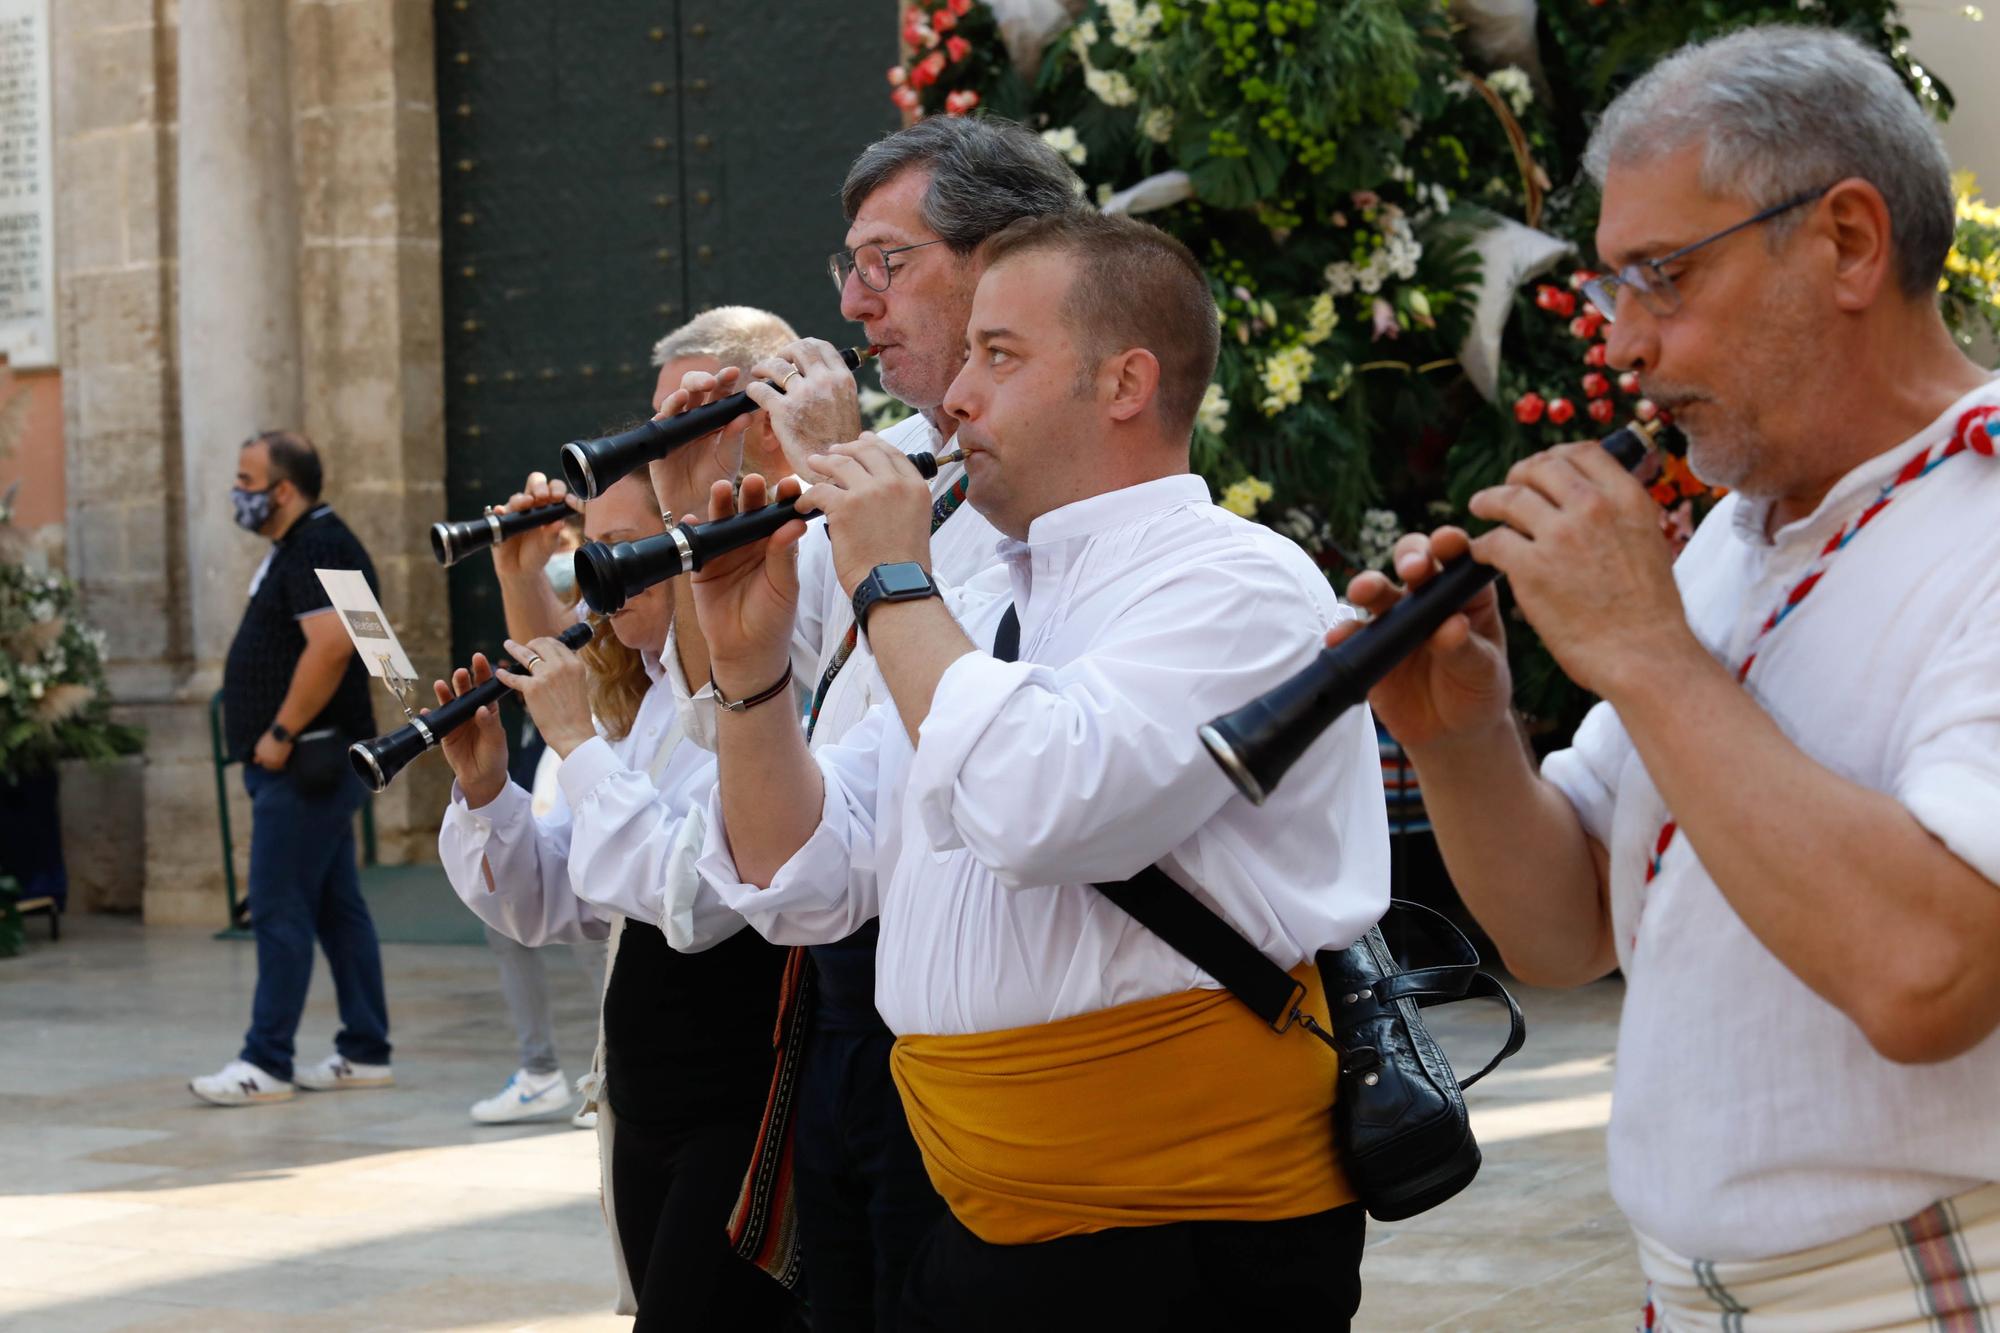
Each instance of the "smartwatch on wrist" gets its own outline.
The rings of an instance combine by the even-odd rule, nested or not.
[[[294,739],[292,733],[280,723],[274,721],[268,729],[270,735],[281,744],[289,743]]]
[[[879,603],[919,600],[940,595],[937,586],[921,565],[915,562],[897,562],[877,565],[858,586],[853,597],[853,608],[856,623],[865,634],[869,612]]]

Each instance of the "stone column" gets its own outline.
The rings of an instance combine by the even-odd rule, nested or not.
[[[429,549],[428,526],[444,515],[443,362],[437,131],[430,0],[290,0],[299,207],[304,423],[326,457],[329,497],[368,549],[380,577],[384,607],[425,682],[446,669],[450,642],[445,580]],[[450,783],[444,765],[434,758],[414,765],[374,802],[379,853],[384,862],[435,860],[437,828]],[[377,688],[375,713],[384,730],[402,718],[385,692]]]
[[[120,0],[116,3],[51,5],[55,101],[59,334],[63,376],[68,570],[79,583],[91,621],[107,633],[108,676],[122,716],[149,728],[144,825],[120,834],[148,842],[148,912],[166,920],[222,920],[218,842],[203,698],[187,688],[191,632],[184,599],[187,563],[181,512],[183,485],[175,337],[175,33],[167,0]]]
[[[181,85],[178,150],[180,259],[179,312],[182,460],[192,658],[198,688],[219,684],[221,663],[244,609],[247,580],[267,548],[234,526],[227,495],[241,442],[259,429],[299,426],[301,417],[297,205],[294,181],[285,14],[279,6],[235,0],[181,0],[178,44]]]

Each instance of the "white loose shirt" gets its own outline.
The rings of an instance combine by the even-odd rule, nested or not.
[[[1358,707],[1320,737],[1264,808],[1239,796],[1197,739],[1197,726],[1280,682],[1314,657],[1322,631],[1349,613],[1296,545],[1212,505],[1200,477],[1177,476],[1086,499],[1035,519],[1026,542],[1003,541],[1000,564],[948,601],[975,644],[990,645],[1007,605],[1019,607],[1020,661],[1006,664],[981,651],[964,655],[943,673],[914,751],[891,703],[874,708],[844,741],[817,754],[826,784],[821,824],[766,890],[740,884],[715,807],[701,872],[767,938],[803,944],[839,939],[880,911],[876,1007],[895,1033],[965,1034],[1033,1024],[1217,983],[1092,888],[1157,863],[1224,916],[1274,962],[1287,969],[1360,936],[1385,910],[1390,869],[1376,738],[1367,709]]]
[[[579,745],[557,768],[557,798],[547,815],[534,815],[530,795],[511,781],[493,801],[474,811],[456,784],[440,830],[439,856],[455,892],[483,922],[526,945],[605,938],[616,916],[652,923],[682,952],[699,952],[728,938],[744,926],[743,919],[702,889],[693,864],[703,842],[709,797],[716,780],[715,756],[685,736],[690,715],[715,708],[711,686],[691,698],[669,635],[665,658],[641,654],[651,683],[628,733],[614,742],[601,735]]]
[[[815,689],[853,622],[852,603],[835,576],[830,539],[824,521],[816,521],[800,544],[799,571],[801,588],[794,646],[795,668],[803,674],[807,660],[816,662],[810,676],[802,679],[807,692]],[[962,503],[931,537],[932,575],[946,587],[961,587],[997,562],[998,531],[968,503]],[[886,685],[864,638],[829,689],[811,739],[815,751],[844,737],[875,705],[889,698]],[[922,451],[939,452],[946,445],[926,418],[918,413],[880,432],[884,442],[906,453]],[[965,473],[963,463],[947,464],[929,484],[935,502]]]
[[[1675,839],[1650,886],[1644,873],[1667,810],[1613,709],[1598,704],[1568,750],[1550,756],[1542,772],[1570,798],[1589,834],[1609,848],[1612,922],[1627,991],[1619,1034],[1609,1153],[1612,1192],[1636,1229],[1686,1256],[1720,1260],[1759,1259],[1821,1245],[1912,1215],[1940,1198],[2000,1179],[2000,1033],[1949,1062],[1900,1066],[1877,1054],[1853,1021],[1810,990],[1747,930],[1683,836]],[[2000,889],[2000,460],[1966,452],[1906,487],[1834,557],[1810,595],[1760,643],[1746,687],[1795,745],[1841,777],[1895,797],[1932,835]],[[1674,569],[1691,627],[1716,658],[1735,669],[1760,627],[1828,543],[1908,461],[1949,436],[1968,408],[2000,401],[2000,383],[1988,382],[1912,439],[1848,473],[1812,514],[1765,537],[1768,506],[1732,495],[1716,507]],[[1880,911],[1896,912],[1896,885],[1881,885]]]

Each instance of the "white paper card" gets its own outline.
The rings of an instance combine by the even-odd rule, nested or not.
[[[408,681],[416,680],[416,672],[367,583],[365,575],[356,570],[316,569],[316,573],[369,673],[379,678],[395,677]]]

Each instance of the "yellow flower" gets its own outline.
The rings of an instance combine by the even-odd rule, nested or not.
[[[1273,416],[1302,400],[1304,383],[1311,377],[1314,367],[1314,354],[1305,345],[1294,345],[1280,350],[1265,360],[1262,370],[1262,380],[1266,393],[1259,406],[1267,416]]]
[[[1273,498],[1275,492],[1270,483],[1253,476],[1237,481],[1226,489],[1219,503],[1224,508],[1244,518],[1253,517],[1261,505]]]
[[[1315,346],[1329,338],[1339,322],[1331,293],[1322,292],[1315,299],[1308,311],[1307,328],[1300,337],[1305,346]]]

